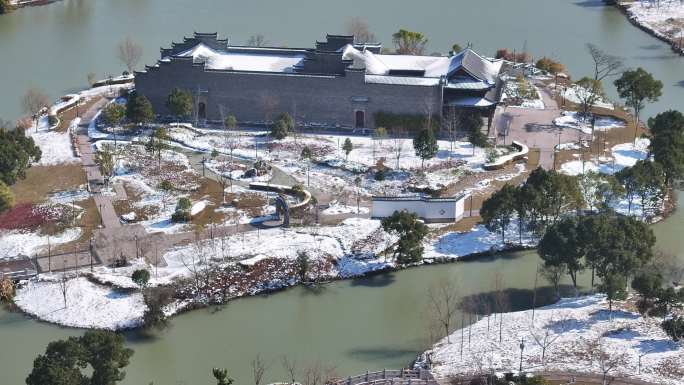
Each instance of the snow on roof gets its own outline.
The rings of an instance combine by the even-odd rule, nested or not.
[[[489,89],[492,85],[488,83],[479,80],[475,80],[471,78],[461,77],[456,77],[449,80],[449,81],[445,87],[450,89],[471,90],[484,90]]]
[[[292,72],[294,66],[298,65],[304,58],[304,53],[291,55],[268,53],[263,53],[245,52],[235,52],[217,51],[201,43],[192,48],[176,55],[182,57],[192,57],[195,62],[205,62],[207,69],[245,71],[270,72]]]
[[[424,71],[424,78],[437,78],[452,75],[462,68],[472,79],[467,79],[462,76],[454,79],[454,83],[470,83],[471,87],[477,85],[476,89],[490,88],[495,83],[503,62],[499,60],[490,60],[482,57],[470,49],[466,49],[452,57],[405,55],[374,54],[368,50],[361,51],[348,44],[343,50],[343,60],[354,60],[354,68],[366,68],[366,73],[370,75],[388,75],[391,70],[399,70]]]
[[[451,75],[460,69],[462,69],[475,78],[492,84],[496,84],[496,79],[500,71],[503,61],[499,60],[490,60],[482,57],[470,49],[466,49],[452,57],[448,70],[448,75]]]
[[[495,103],[485,98],[475,97],[466,97],[462,98],[458,98],[451,101],[446,104],[450,106],[469,107],[488,107],[494,105]]]
[[[400,85],[421,86],[435,86],[439,84],[440,80],[439,78],[416,77],[402,76],[373,75],[372,75],[367,74],[365,77],[365,83],[386,84]]]

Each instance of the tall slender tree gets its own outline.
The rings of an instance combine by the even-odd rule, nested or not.
[[[678,111],[673,110],[669,110],[649,119],[648,123],[652,137],[649,149],[655,161],[662,165],[666,178],[666,184],[670,185],[673,180],[684,176],[684,114]]]
[[[480,215],[488,230],[493,231],[500,231],[502,239],[502,243],[505,243],[505,231],[510,223],[512,217],[516,210],[515,199],[516,201],[516,189],[513,185],[506,184],[501,189],[494,193],[491,197],[484,201],[480,210]]]
[[[635,128],[634,139],[636,140],[638,131],[640,114],[644,107],[646,102],[654,102],[658,100],[662,93],[663,86],[662,82],[653,78],[653,76],[642,68],[638,68],[635,70],[629,70],[624,72],[621,77],[614,82],[620,97],[625,100],[625,104],[633,109],[634,113]]]

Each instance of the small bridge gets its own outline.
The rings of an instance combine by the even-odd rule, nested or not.
[[[369,372],[359,375],[337,380],[330,382],[330,385],[438,385],[429,370],[422,369],[418,370],[403,369],[401,370],[388,370],[384,370],[375,372]]]

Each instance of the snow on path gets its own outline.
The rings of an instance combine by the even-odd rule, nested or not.
[[[531,310],[503,314],[503,342],[499,343],[498,318],[488,326],[488,321],[484,318],[474,324],[466,333],[470,335],[471,343],[469,347],[466,340],[461,357],[461,330],[451,333],[450,344],[445,337],[432,348],[433,372],[439,379],[457,373],[470,373],[481,368],[484,372],[495,371],[517,371],[519,364],[521,338],[525,344],[523,355],[523,368],[530,371],[553,370],[601,373],[597,360],[591,360],[587,352],[587,343],[597,341],[600,336],[602,349],[613,357],[624,354],[624,363],[619,365],[610,375],[620,374],[625,377],[633,377],[659,384],[684,384],[684,376],[666,372],[669,363],[681,369],[684,364],[684,348],[671,340],[660,327],[661,318],[652,317],[644,318],[638,314],[615,309],[610,320],[607,302],[603,295],[564,299],[556,304],[536,309],[533,322]],[[541,359],[542,349],[535,339],[543,340],[548,331],[547,341],[556,339],[554,343],[547,347],[543,364]],[[637,374],[640,355],[642,363],[641,374]]]
[[[15,302],[23,311],[46,321],[66,326],[75,327],[117,330],[135,327],[141,324],[143,314],[146,308],[141,292],[124,293],[105,286],[95,284],[82,277],[72,279],[67,282],[67,307],[65,308],[63,298],[62,289],[58,280],[60,275],[48,276],[43,275],[44,280],[33,280],[17,291]]]

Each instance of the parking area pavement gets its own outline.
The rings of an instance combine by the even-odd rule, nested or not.
[[[539,87],[545,106],[545,110],[498,106],[493,121],[494,134],[497,140],[497,144],[509,144],[514,140],[524,143],[530,148],[538,148],[540,155],[539,164],[546,169],[554,169],[554,147],[560,143],[575,142],[589,136],[577,130],[568,128],[563,129],[553,125],[553,120],[562,114],[556,102],[547,90]]]

